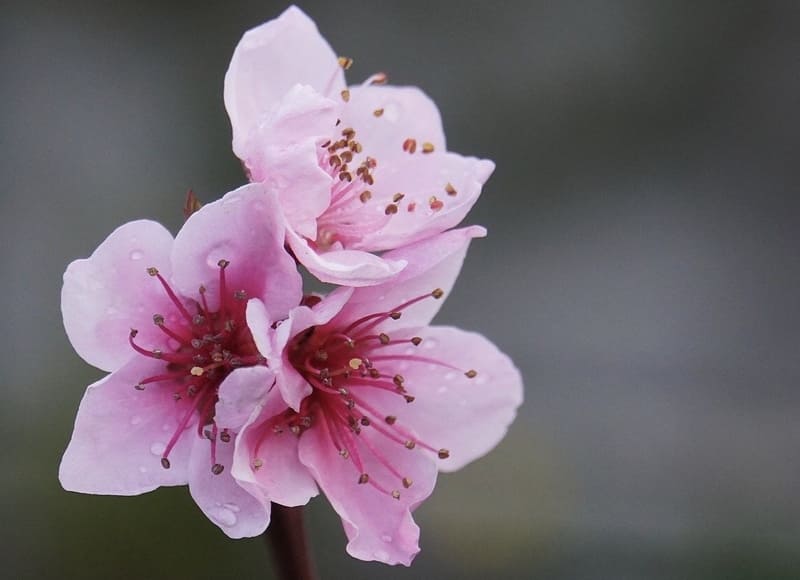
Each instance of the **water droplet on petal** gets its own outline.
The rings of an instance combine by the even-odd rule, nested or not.
[[[135,261],[141,260],[144,256],[144,253],[140,250],[132,250],[129,255],[130,260]]]
[[[162,456],[162,455],[166,448],[166,444],[159,442],[152,444],[150,448],[151,453],[156,456]]]
[[[214,507],[209,510],[209,515],[212,520],[225,527],[231,527],[237,524],[238,519],[235,513],[231,510],[225,507]]]
[[[223,506],[224,507],[234,512],[239,512],[240,508],[237,504],[233,503],[224,503]]]
[[[130,421],[131,425],[137,425],[140,423],[141,423],[142,418],[139,416],[133,416]]]

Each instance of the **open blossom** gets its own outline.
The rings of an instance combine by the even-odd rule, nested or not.
[[[225,102],[233,130],[233,148],[253,181],[264,181],[276,186],[287,222],[287,241],[298,260],[322,281],[352,286],[372,285],[386,280],[406,266],[404,259],[374,255],[435,235],[458,225],[477,199],[494,166],[492,162],[447,152],[439,113],[434,103],[416,87],[383,86],[387,77],[379,72],[360,85],[347,87],[342,69],[349,68],[351,59],[337,57],[314,24],[302,11],[292,6],[279,17],[247,32],[236,48],[225,79]]]
[[[321,489],[343,520],[350,555],[362,559],[409,565],[418,550],[419,529],[410,514],[432,492],[438,471],[454,471],[489,451],[502,439],[522,400],[521,377],[510,359],[483,336],[450,327],[428,325],[456,278],[471,238],[485,233],[481,227],[454,230],[389,253],[388,259],[408,261],[408,266],[391,283],[361,288],[339,288],[323,299],[309,297],[282,322],[271,326],[267,312],[253,310],[253,319],[262,318],[259,327],[271,329],[255,339],[276,377],[276,388],[270,392],[239,433],[232,471],[235,478],[262,501],[292,506],[304,504]],[[253,401],[251,381],[223,384],[220,395],[235,409],[238,400]]]
[[[232,479],[230,469],[239,415],[248,417],[252,408],[230,408],[218,401],[218,391],[228,383],[247,382],[248,390],[258,399],[275,381],[255,343],[247,314],[253,308],[279,320],[301,299],[301,281],[294,262],[284,250],[284,231],[275,196],[266,192],[262,185],[247,185],[192,214],[175,239],[160,224],[145,220],[126,223],[111,234],[89,258],[72,262],[63,277],[62,308],[66,331],[76,351],[88,362],[111,374],[88,387],[79,409],[72,438],[62,460],[59,476],[64,489],[88,493],[126,495],[140,494],[160,486],[187,484],[198,506],[231,537],[253,536],[263,531],[268,523],[269,505],[255,500]],[[247,407],[245,398],[235,403]]]

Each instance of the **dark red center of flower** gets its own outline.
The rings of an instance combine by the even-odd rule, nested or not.
[[[224,378],[235,368],[267,364],[258,351],[246,322],[245,313],[248,295],[242,290],[231,291],[227,286],[225,272],[230,263],[226,260],[219,260],[219,307],[213,311],[208,305],[205,286],[199,287],[197,299],[181,300],[156,268],[148,268],[148,274],[160,282],[170,302],[177,309],[178,317],[168,326],[162,313],[153,314],[153,322],[166,336],[170,349],[146,349],[134,342],[139,330],[131,329],[129,342],[135,351],[144,356],[165,361],[164,373],[144,378],[135,385],[136,390],[143,390],[152,384],[159,383],[157,388],[172,389],[172,395],[179,412],[178,426],[161,454],[161,463],[164,468],[170,468],[169,454],[187,427],[194,421],[198,436],[206,436],[211,442],[211,469],[214,474],[220,474],[225,469],[216,459],[216,445],[218,439],[224,443],[230,442],[231,434],[225,429],[218,429],[214,417],[219,387]]]
[[[343,327],[332,325],[312,327],[295,337],[289,345],[289,358],[293,366],[313,388],[312,394],[302,401],[299,413],[291,409],[261,425],[252,465],[258,470],[268,458],[259,458],[259,449],[266,437],[281,435],[286,429],[298,436],[311,427],[324,429],[337,452],[345,459],[351,459],[356,472],[354,482],[371,485],[380,491],[396,499],[400,498],[400,487],[409,488],[414,482],[393,465],[389,457],[374,445],[376,435],[408,450],[424,449],[443,459],[449,458],[449,451],[415,437],[397,416],[384,413],[367,399],[374,390],[386,391],[411,403],[415,402],[414,385],[409,385],[401,374],[389,371],[400,363],[435,365],[462,372],[469,378],[477,376],[477,371],[460,369],[446,361],[388,347],[402,344],[419,346],[423,339],[418,336],[392,337],[375,329],[384,322],[400,319],[405,309],[425,299],[442,297],[444,291],[437,289],[432,292],[415,298],[389,310],[367,315]],[[393,481],[382,481],[366,472],[363,454],[369,454],[383,466]],[[362,436],[363,429],[373,429],[374,436]]]

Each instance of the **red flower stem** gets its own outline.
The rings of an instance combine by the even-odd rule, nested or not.
[[[317,576],[311,557],[304,527],[302,507],[286,507],[273,503],[272,508],[271,522],[265,535],[270,546],[278,576],[281,580],[316,580]]]

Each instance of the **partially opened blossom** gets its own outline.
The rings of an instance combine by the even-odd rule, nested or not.
[[[409,263],[391,283],[359,288],[339,288],[323,299],[309,297],[282,322],[270,324],[269,313],[255,307],[247,313],[252,325],[271,330],[257,335],[259,350],[265,354],[278,386],[267,395],[261,409],[254,412],[238,436],[233,475],[258,498],[291,506],[304,504],[321,489],[343,520],[350,554],[361,559],[408,565],[418,551],[419,530],[411,513],[432,492],[438,471],[454,471],[491,450],[503,437],[522,400],[521,377],[511,360],[481,335],[453,328],[428,325],[458,275],[470,239],[485,234],[481,227],[454,230],[390,253],[386,258]],[[238,399],[253,401],[253,383],[242,382],[221,387],[233,407]]]
[[[161,224],[145,220],[126,223],[111,234],[89,258],[72,262],[63,277],[62,308],[66,331],[76,351],[88,362],[111,374],[88,387],[79,409],[72,438],[62,460],[59,477],[65,489],[87,493],[126,495],[140,494],[161,486],[187,484],[199,507],[231,537],[252,536],[264,531],[269,519],[268,504],[257,501],[232,479],[230,470],[236,433],[256,403],[274,383],[274,376],[257,347],[247,320],[247,309],[254,308],[277,320],[285,316],[301,297],[301,281],[294,262],[284,250],[284,231],[275,196],[266,192],[262,185],[247,185],[192,214],[175,239]],[[254,397],[252,404],[240,396],[235,402],[219,401],[219,390],[229,383],[245,387]]]
[[[308,16],[292,6],[279,17],[247,32],[236,48],[225,79],[225,102],[233,130],[233,149],[253,181],[266,181],[278,189],[281,205],[288,222],[286,239],[297,259],[322,281],[352,286],[374,285],[388,279],[406,266],[405,258],[378,256],[375,252],[398,248],[457,226],[468,212],[494,168],[493,162],[447,152],[440,116],[435,104],[417,87],[382,86],[387,76],[376,73],[362,84],[347,87],[343,71],[352,61],[337,57]]]

